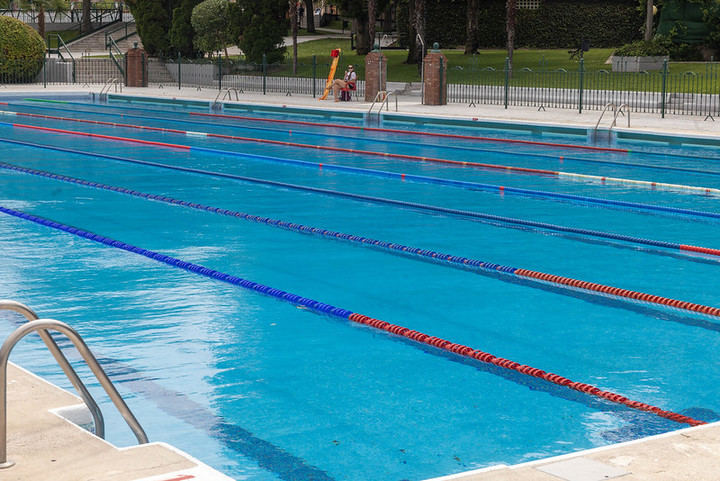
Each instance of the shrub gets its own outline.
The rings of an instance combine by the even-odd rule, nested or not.
[[[195,37],[193,41],[196,50],[204,52],[216,52],[222,50],[228,45],[230,34],[230,25],[228,15],[228,4],[227,0],[205,0],[193,8],[191,16],[191,20],[192,26],[195,32]]]
[[[662,42],[655,40],[646,41],[640,40],[625,45],[617,49],[614,53],[615,56],[626,56],[630,57],[643,56],[664,56],[670,54],[668,47]]]
[[[28,82],[33,80],[38,74],[42,68],[45,51],[45,43],[36,31],[22,22],[12,17],[0,16],[0,81],[11,83]]]

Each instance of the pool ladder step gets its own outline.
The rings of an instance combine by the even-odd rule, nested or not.
[[[0,310],[11,310],[24,316],[29,322],[21,326],[8,336],[0,348],[0,469],[12,467],[15,463],[7,460],[7,367],[11,351],[19,341],[32,332],[37,332],[84,402],[92,415],[96,435],[104,440],[104,419],[96,402],[51,336],[49,331],[59,332],[70,340],[93,373],[133,432],[139,444],[147,443],[148,439],[143,429],[96,359],[79,334],[67,324],[53,319],[40,319],[34,311],[27,306],[18,302],[9,300],[0,300]]]

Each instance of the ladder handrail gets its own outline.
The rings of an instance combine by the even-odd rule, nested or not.
[[[615,128],[618,116],[623,112],[623,111],[627,113],[627,126],[629,129],[630,125],[630,113],[629,106],[626,104],[622,104],[615,112],[614,114],[613,121],[610,127],[610,131],[614,126]]]
[[[375,105],[380,101],[380,106],[378,112],[378,119],[380,116],[381,112],[384,106],[389,112],[389,99],[392,94],[395,99],[395,111],[398,112],[398,104],[397,95],[395,95],[391,92],[385,91],[378,91],[368,111],[368,115],[372,114]]]
[[[602,119],[606,111],[610,108],[612,108],[614,113],[616,111],[616,107],[614,103],[607,103],[604,107],[594,129],[596,132]]]
[[[120,88],[120,92],[122,92],[122,84],[118,78],[109,78],[105,83],[102,88],[99,94],[101,96],[109,93],[110,89],[114,86],[116,94],[118,90],[118,85]]]
[[[139,444],[144,444],[149,441],[143,429],[96,359],[79,334],[67,324],[53,319],[37,319],[17,328],[5,341],[0,349],[0,468],[6,468],[12,466],[13,462],[7,460],[7,366],[12,349],[19,341],[32,332],[52,330],[62,333],[72,342],[110,398],[138,440]]]
[[[95,434],[99,437],[104,439],[105,435],[104,421],[102,413],[98,405],[61,350],[50,334],[45,329],[37,332],[52,355],[63,370],[68,378],[87,406],[93,418],[95,430]],[[39,320],[39,316],[31,309],[27,306],[18,302],[10,300],[0,300],[0,310],[10,310],[18,313],[22,315],[29,321]]]
[[[219,99],[222,100],[228,99],[232,101],[232,92],[235,91],[236,101],[240,101],[239,94],[241,90],[233,87],[229,87],[231,88],[226,88],[218,92],[213,104],[217,104]],[[220,98],[222,94],[222,99]]]

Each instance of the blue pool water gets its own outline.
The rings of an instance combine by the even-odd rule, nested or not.
[[[96,353],[153,441],[167,441],[235,478],[259,480],[418,480],[501,463],[517,463],[687,427],[678,423],[364,327],[2,213],[0,217],[0,297],[25,302],[43,316],[63,320],[77,329]],[[4,114],[0,118],[0,160],[8,164],[320,228],[717,307],[720,295],[714,285],[720,257],[433,211],[337,195],[348,193],[718,249],[720,222],[717,196],[486,170],[365,155]],[[719,375],[711,363],[719,346],[719,318],[428,261],[414,257],[0,167],[0,205],[94,233],[459,343],[704,421],[717,420]],[[17,98],[1,109],[8,111],[412,155],[716,188],[720,188],[720,151],[713,147],[618,139],[612,147],[632,149],[631,153],[575,150],[561,147],[436,138],[188,115],[190,111],[210,113],[198,107],[144,104],[40,103]],[[587,145],[583,136],[428,125],[419,130]],[[40,341],[24,341],[11,359],[66,387]],[[190,146],[187,150],[12,127],[13,123]],[[609,206],[553,197],[555,193],[668,207],[712,214],[671,213],[632,206]],[[108,440],[123,445],[134,444],[133,436],[105,401]],[[298,120],[309,118],[294,114],[245,112],[237,108],[227,114]],[[0,335],[5,336],[22,321],[13,313],[0,313]],[[377,173],[390,172],[433,178],[433,182],[404,181]],[[314,121],[361,125],[358,120],[308,117]],[[290,188],[258,181],[273,181],[326,191]],[[384,127],[406,129],[411,124],[385,121]],[[334,164],[365,170],[335,171],[327,168]],[[298,160],[325,164],[325,168],[289,163]],[[532,190],[532,195],[512,194],[511,187]],[[204,175],[167,167],[202,169]],[[461,180],[474,185],[451,185],[444,180]],[[166,166],[130,163],[128,158]],[[480,187],[505,186],[508,191]]]

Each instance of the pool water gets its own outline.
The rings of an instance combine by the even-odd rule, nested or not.
[[[585,150],[555,145],[519,144],[196,115],[219,113],[201,107],[78,101],[46,103],[17,98],[0,107],[5,111],[35,115],[0,115],[1,162],[27,170],[0,169],[0,205],[458,343],[707,422],[718,420],[720,373],[709,367],[719,346],[720,320],[713,316],[439,262],[417,256],[71,182],[37,173],[50,173],[274,219],[627,289],[709,306],[720,306],[720,294],[714,287],[720,257],[467,215],[450,209],[717,249],[720,236],[718,197],[692,191],[549,176],[201,135],[206,132],[238,137],[693,186],[720,189],[720,151],[715,147],[617,139],[612,147],[632,152]],[[69,322],[85,338],[153,441],[167,441],[238,480],[418,480],[504,463],[517,463],[683,428],[687,425],[425,345],[9,215],[0,215],[0,296],[28,304],[42,316]],[[382,127],[586,145],[586,137],[385,121]],[[13,352],[13,360],[63,386],[68,385],[39,341],[28,339]],[[135,439],[105,399],[108,440],[123,446]],[[248,112],[235,108],[228,115],[303,121],[302,115]],[[6,336],[23,320],[13,313],[0,313],[0,334]],[[360,120],[310,117],[311,122],[361,126]],[[585,202],[586,198],[632,203],[625,205]],[[68,119],[123,123],[122,128]],[[114,137],[77,136],[48,128]],[[165,145],[124,142],[117,138],[141,139]],[[142,130],[137,126],[160,127],[182,132]],[[673,207],[674,213],[647,206]]]

